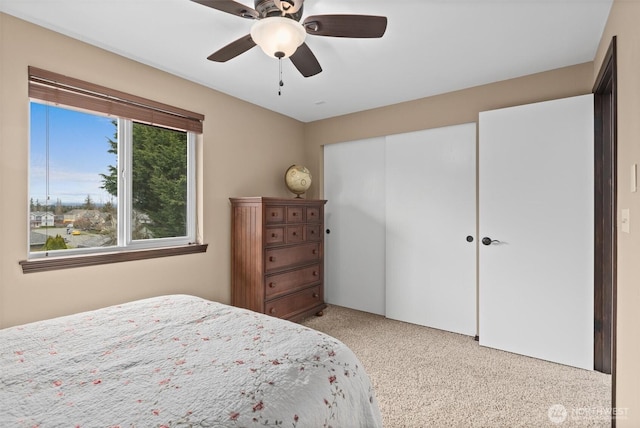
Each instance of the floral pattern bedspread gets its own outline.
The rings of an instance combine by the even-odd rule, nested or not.
[[[355,355],[340,341],[306,327],[253,312],[186,295],[172,295],[136,301],[93,311],[0,330],[0,426],[5,427],[275,427],[378,427],[382,425],[379,410],[369,378]]]

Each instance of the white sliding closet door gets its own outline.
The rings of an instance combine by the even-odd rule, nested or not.
[[[384,137],[366,140],[328,145],[324,146],[324,197],[329,201],[325,207],[325,227],[331,232],[325,235],[325,299],[328,303],[383,315],[385,311],[384,291],[385,271],[385,248]]]
[[[487,245],[479,244],[479,337],[482,345],[582,368],[593,369],[593,139],[593,99],[591,95],[582,96],[480,113],[479,197],[480,238],[489,238]]]
[[[476,332],[476,130],[476,124],[472,123],[403,134],[388,136],[386,146],[386,317],[473,336]],[[467,242],[467,236],[474,238],[473,242]]]

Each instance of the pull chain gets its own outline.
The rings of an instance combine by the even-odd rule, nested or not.
[[[284,86],[282,75],[282,57],[280,57],[278,58],[279,64],[279,80],[278,95],[281,96],[282,87]]]

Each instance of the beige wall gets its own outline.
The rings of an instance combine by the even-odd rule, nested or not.
[[[618,225],[620,225],[621,209],[631,209],[630,233],[623,233],[618,228],[618,283],[617,306],[618,310],[617,347],[617,407],[629,409],[628,419],[619,420],[618,427],[640,427],[640,242],[640,193],[631,193],[630,188],[631,165],[640,163],[640,1],[615,0],[595,59],[594,80],[613,36],[617,36],[618,100]]]
[[[618,407],[629,407],[629,419],[620,421],[620,427],[640,426],[640,341],[637,333],[640,322],[640,194],[628,192],[629,165],[640,162],[640,28],[640,2],[616,0],[595,63],[589,63],[317,122],[305,125],[197,85],[4,15],[0,14],[0,229],[3,244],[0,250],[0,327],[41,319],[141,297],[174,292],[190,293],[225,302],[229,300],[229,196],[258,195],[288,196],[281,186],[281,173],[292,163],[303,162],[313,170],[314,182],[309,197],[322,195],[322,146],[326,144],[476,121],[480,111],[581,94],[590,92],[604,53],[612,35],[618,35],[619,60],[619,208],[630,208],[632,216],[631,234],[619,234],[618,331]],[[199,204],[201,215],[200,234],[210,246],[206,254],[184,256],[38,274],[22,275],[18,263],[26,254],[28,105],[26,75],[26,65],[34,65],[206,114],[204,135],[199,160]],[[233,117],[239,114],[253,126],[239,126]],[[277,137],[270,136],[263,130],[276,125],[279,130]]]
[[[282,181],[283,172],[292,164],[304,161],[304,127],[302,123],[44,29],[0,13],[0,238],[4,244],[0,248],[0,328],[144,297],[170,293],[188,293],[227,303],[230,297],[230,262],[229,258],[230,212],[228,197],[257,195],[288,196]],[[199,235],[209,246],[207,253],[23,275],[17,261],[27,258],[28,161],[28,115],[27,68],[29,64],[204,114],[204,141],[199,141],[198,202],[200,213]],[[278,128],[277,136],[264,130]]]
[[[322,161],[322,145],[348,141],[472,122],[477,122],[479,112],[506,107],[590,93],[593,79],[593,62],[582,64],[537,74],[522,77],[385,107],[309,123],[305,126],[305,137],[309,166],[318,178],[317,182],[321,183]],[[310,190],[318,192],[315,196],[323,193],[320,185]]]

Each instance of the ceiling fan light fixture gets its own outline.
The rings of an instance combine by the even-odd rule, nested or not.
[[[297,12],[301,9],[303,4],[303,0],[274,0],[274,5],[283,12],[289,14],[293,14]]]
[[[298,22],[292,19],[283,17],[267,17],[255,22],[251,29],[251,38],[269,57],[286,58],[294,54],[297,49],[304,41],[306,36],[306,32],[303,26]]]

